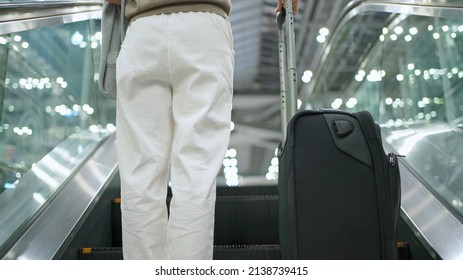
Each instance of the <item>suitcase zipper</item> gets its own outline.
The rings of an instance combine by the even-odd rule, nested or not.
[[[401,199],[400,186],[400,173],[398,163],[398,157],[405,157],[405,156],[393,153],[388,153],[389,173],[389,190],[391,191],[391,195],[388,197],[396,198],[392,202],[391,208],[394,209],[392,219],[394,225],[397,225],[397,220],[398,214],[400,210]],[[396,229],[393,230],[396,232]]]
[[[406,157],[403,155],[392,153],[388,153],[389,163],[391,167],[392,165],[392,167],[398,164],[398,159],[396,158],[401,157]]]

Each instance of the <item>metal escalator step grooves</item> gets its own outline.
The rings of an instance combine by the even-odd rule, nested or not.
[[[278,191],[276,186],[269,186],[265,187],[217,187],[217,199],[215,211],[215,218],[214,241],[215,245],[227,245],[231,244],[238,245],[279,244],[278,196]],[[120,205],[120,198],[113,202],[112,219],[113,235],[112,246],[117,247],[122,246],[122,237]],[[168,194],[167,205],[170,202],[171,192],[169,187]]]
[[[213,260],[280,260],[280,246],[275,244],[271,244],[269,245],[232,245],[214,246]],[[79,250],[79,260],[121,260],[123,259],[121,247],[102,247],[100,248],[83,248]]]
[[[279,244],[278,217],[278,196],[274,195],[240,195],[230,196],[218,196],[215,211],[215,228],[214,239],[215,245],[245,245],[268,244]]]
[[[213,259],[216,260],[280,260],[280,246],[275,244],[270,245],[235,245],[215,246],[214,249]]]
[[[215,245],[246,245],[269,244],[279,244],[278,215],[278,187],[273,186],[243,187],[217,187],[217,200],[215,212],[215,228],[214,241]]]
[[[78,259],[81,260],[121,260],[123,259],[122,254],[122,248],[120,247],[103,247],[99,248],[83,248],[79,250]]]

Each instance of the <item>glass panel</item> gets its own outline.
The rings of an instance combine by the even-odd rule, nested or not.
[[[463,20],[410,16],[393,24],[389,28],[391,35],[385,35],[382,46],[383,68],[388,74],[382,80],[383,88],[380,109],[382,113],[379,121],[384,124],[383,130],[389,143],[399,152],[407,156],[407,163],[417,170],[423,179],[458,211],[463,214],[463,133],[462,129],[463,99]],[[403,34],[397,34],[397,40],[392,40],[391,36],[402,29]]]
[[[104,98],[100,93],[97,85],[101,34],[99,20],[89,20],[11,34],[0,35],[0,198],[0,246],[17,229],[31,218],[35,213],[54,193],[85,157],[109,131],[115,130],[115,102]],[[48,172],[48,176],[39,176],[38,172]],[[37,177],[37,181],[30,180]],[[48,182],[43,181],[48,178]]]
[[[331,52],[309,99],[309,107],[317,108],[324,107],[338,108],[349,111],[369,110],[382,127],[383,137],[393,150],[406,156],[405,161],[429,186],[443,197],[454,209],[463,215],[463,42],[463,17],[453,19],[413,15],[394,15],[382,12],[368,12],[356,16],[339,32],[334,41]]]
[[[338,36],[334,37],[333,46],[328,57],[323,65],[323,68],[310,95],[308,108],[330,108],[350,110],[356,110],[359,108],[368,109],[373,115],[377,116],[379,97],[380,83],[375,82],[369,83],[359,84],[357,80],[377,79],[381,72],[377,65],[381,62],[381,57],[375,54],[372,56],[368,47],[378,39],[378,34],[392,15],[385,13],[367,12],[355,17],[348,22]],[[368,57],[369,62],[368,66],[364,66],[363,58]]]

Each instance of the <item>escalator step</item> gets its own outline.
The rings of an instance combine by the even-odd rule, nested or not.
[[[121,260],[123,259],[122,254],[122,248],[120,247],[110,247],[94,248],[90,248],[86,247],[88,248],[81,248],[79,251],[79,260]]]
[[[215,246],[214,249],[213,259],[216,260],[280,260],[280,245],[226,245],[224,246]]]
[[[215,217],[214,240],[215,245],[227,245],[231,244],[236,245],[279,244],[278,195],[228,195],[226,196],[217,196],[217,201],[215,211]]]
[[[236,245],[279,244],[278,194],[276,185],[267,187],[218,187],[215,211],[214,245],[227,245],[231,244]],[[117,247],[122,246],[122,230],[121,221],[120,198],[116,198],[113,203],[112,208],[112,246]],[[169,205],[172,194],[169,187],[168,192],[167,205]]]
[[[275,260],[280,259],[280,245],[225,245],[223,246],[214,246],[213,260]],[[79,251],[79,260],[122,260],[122,247],[103,247],[101,248],[81,248]]]

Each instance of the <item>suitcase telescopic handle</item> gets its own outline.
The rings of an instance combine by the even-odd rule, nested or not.
[[[287,0],[282,11],[277,14],[278,35],[279,41],[279,61],[280,83],[281,122],[282,136],[282,145],[283,147],[286,140],[286,136],[288,123],[297,110],[297,78],[296,67],[295,46],[294,23],[294,18],[291,0]]]

